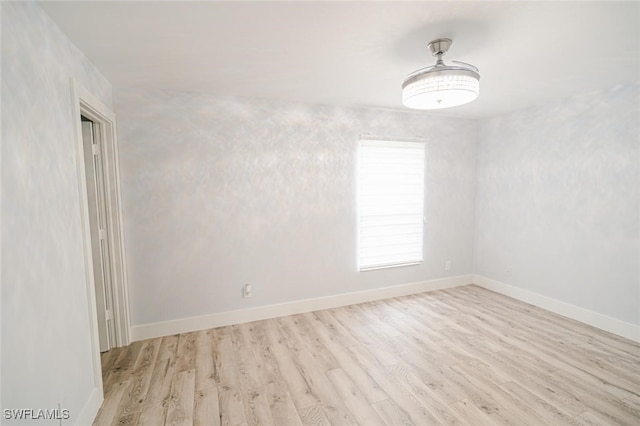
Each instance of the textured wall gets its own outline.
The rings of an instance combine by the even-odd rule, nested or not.
[[[292,104],[251,99],[212,97],[186,93],[115,90],[114,97],[118,121],[125,232],[132,324],[137,325],[419,281],[445,276],[444,260],[452,259],[451,275],[471,273],[473,264],[475,152],[477,123],[470,120],[432,118],[424,114]],[[365,132],[381,136],[430,138],[427,147],[425,261],[422,265],[358,273],[356,256],[355,162],[358,137]],[[241,299],[241,286],[246,282],[254,285],[253,299]]]
[[[476,240],[476,273],[634,324],[640,324],[639,228],[640,148],[640,96],[638,84],[585,95],[487,120],[482,123],[478,157],[478,176]]]
[[[75,163],[70,81],[72,76],[107,104],[111,103],[110,85],[33,2],[14,3],[2,2],[2,225],[2,408],[56,408],[59,401],[74,417],[79,414],[93,388],[87,296],[86,292],[78,185]]]

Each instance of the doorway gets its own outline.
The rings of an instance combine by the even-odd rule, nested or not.
[[[82,226],[86,289],[87,295],[95,396],[91,411],[99,409],[103,396],[101,358],[100,353],[112,348],[126,346],[130,344],[130,324],[121,205],[115,115],[108,107],[74,80],[71,80],[76,162]]]
[[[111,264],[109,256],[109,244],[106,205],[106,192],[102,159],[102,146],[100,126],[82,114],[81,121],[88,206],[91,241],[93,270],[99,343],[99,352],[105,352],[115,346],[115,340],[113,322],[113,289],[111,277]]]

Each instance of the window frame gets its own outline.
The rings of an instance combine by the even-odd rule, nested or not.
[[[356,178],[357,236],[357,265],[358,271],[363,272],[373,270],[408,266],[421,264],[424,260],[425,212],[426,185],[425,181],[426,173],[426,141],[421,141],[385,138],[381,139],[362,137],[358,142],[357,169]],[[415,162],[419,158],[420,167],[412,170],[418,170],[419,178],[396,184],[399,188],[404,185],[419,185],[419,189],[416,193],[419,198],[415,204],[418,208],[407,213],[378,215],[391,217],[412,216],[410,225],[420,230],[414,230],[411,235],[419,236],[419,244],[412,242],[415,249],[411,256],[407,255],[404,259],[393,259],[393,254],[391,250],[382,254],[388,258],[383,261],[372,262],[363,252],[363,238],[371,237],[371,234],[363,235],[367,231],[363,226],[363,220],[369,219],[374,216],[370,213],[362,213],[365,206],[363,199],[363,191],[371,190],[371,184],[362,181],[374,175],[362,176],[367,166],[364,157],[368,148],[383,148],[384,150],[405,149],[415,150],[415,154],[420,156],[411,160]],[[390,222],[388,226],[397,227],[402,225],[401,221]],[[376,246],[383,251],[385,245],[389,246],[393,245],[386,242]],[[390,234],[390,239],[398,239],[399,234]],[[383,175],[391,172],[388,170],[384,170]],[[370,245],[366,248],[376,247],[374,245]],[[383,159],[381,155],[377,160]],[[383,203],[377,203],[380,207]]]

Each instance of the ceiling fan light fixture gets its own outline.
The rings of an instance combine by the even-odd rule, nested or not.
[[[434,55],[438,58],[435,65],[414,72],[405,79],[402,85],[402,102],[406,107],[414,109],[442,109],[461,105],[474,101],[479,95],[479,82],[480,76],[477,68],[472,65],[454,61],[457,65],[449,66],[444,64],[442,57],[447,51],[452,43],[451,39],[438,39],[431,42],[428,46]]]

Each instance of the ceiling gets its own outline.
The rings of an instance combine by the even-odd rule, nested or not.
[[[72,40],[97,66],[115,87],[159,89],[278,99],[325,104],[402,109],[400,86],[405,76],[415,70],[435,63],[426,46],[430,40],[443,37],[453,38],[453,45],[445,58],[445,64],[454,59],[477,65],[481,74],[481,94],[477,101],[457,108],[428,112],[434,114],[473,118],[486,117],[640,79],[640,2],[394,2],[264,2],[162,1],[122,2],[106,1],[41,2],[42,7]]]

